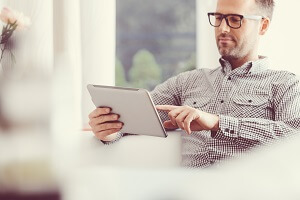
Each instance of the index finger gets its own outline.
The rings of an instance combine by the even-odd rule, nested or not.
[[[82,129],[80,130],[83,131],[92,131],[92,129],[89,124],[84,124]]]
[[[100,117],[98,116],[104,115],[110,113],[111,109],[111,108],[106,107],[102,107],[100,108],[96,108],[93,112],[89,114],[89,117],[90,119]]]
[[[157,110],[168,111],[174,110],[174,109],[178,108],[178,106],[168,105],[157,105],[155,106]]]
[[[88,131],[92,131],[92,128],[82,128],[81,131],[88,132]]]

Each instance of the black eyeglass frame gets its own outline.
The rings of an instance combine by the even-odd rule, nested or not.
[[[265,18],[264,16],[254,15],[248,15],[232,14],[223,14],[214,12],[211,12],[207,13],[208,15],[209,22],[211,26],[215,27],[219,27],[222,23],[223,19],[225,19],[227,25],[231,28],[235,29],[239,29],[242,25],[243,18],[244,19],[257,20],[257,21]],[[232,27],[229,22],[228,19],[229,16],[236,16],[240,18],[240,25],[237,27]],[[214,16],[216,15],[220,15],[221,17],[220,24],[218,25],[217,26],[212,23],[211,20],[210,16]]]

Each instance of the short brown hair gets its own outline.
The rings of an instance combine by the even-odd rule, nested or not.
[[[271,21],[272,18],[275,4],[274,0],[255,0],[260,10],[266,17],[270,18]]]

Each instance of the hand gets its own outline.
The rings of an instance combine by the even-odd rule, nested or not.
[[[189,106],[182,106],[162,105],[158,105],[157,104],[156,109],[164,111],[167,111],[169,116],[170,120],[164,122],[164,127],[170,129],[180,128],[185,131],[189,134],[191,134],[191,131],[211,130],[215,131],[219,130],[219,116],[201,111],[201,110],[196,109]]]
[[[91,129],[97,138],[104,141],[110,141],[107,137],[121,130],[123,126],[123,123],[117,120],[121,117],[117,114],[111,113],[111,108],[104,107],[106,108],[98,108],[89,114],[89,120],[90,118],[89,124],[91,127]]]

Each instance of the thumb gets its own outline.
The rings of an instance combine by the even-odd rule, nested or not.
[[[175,129],[180,128],[176,125],[173,125],[171,121],[169,119],[167,122],[166,120],[163,124],[163,126],[167,129]]]

